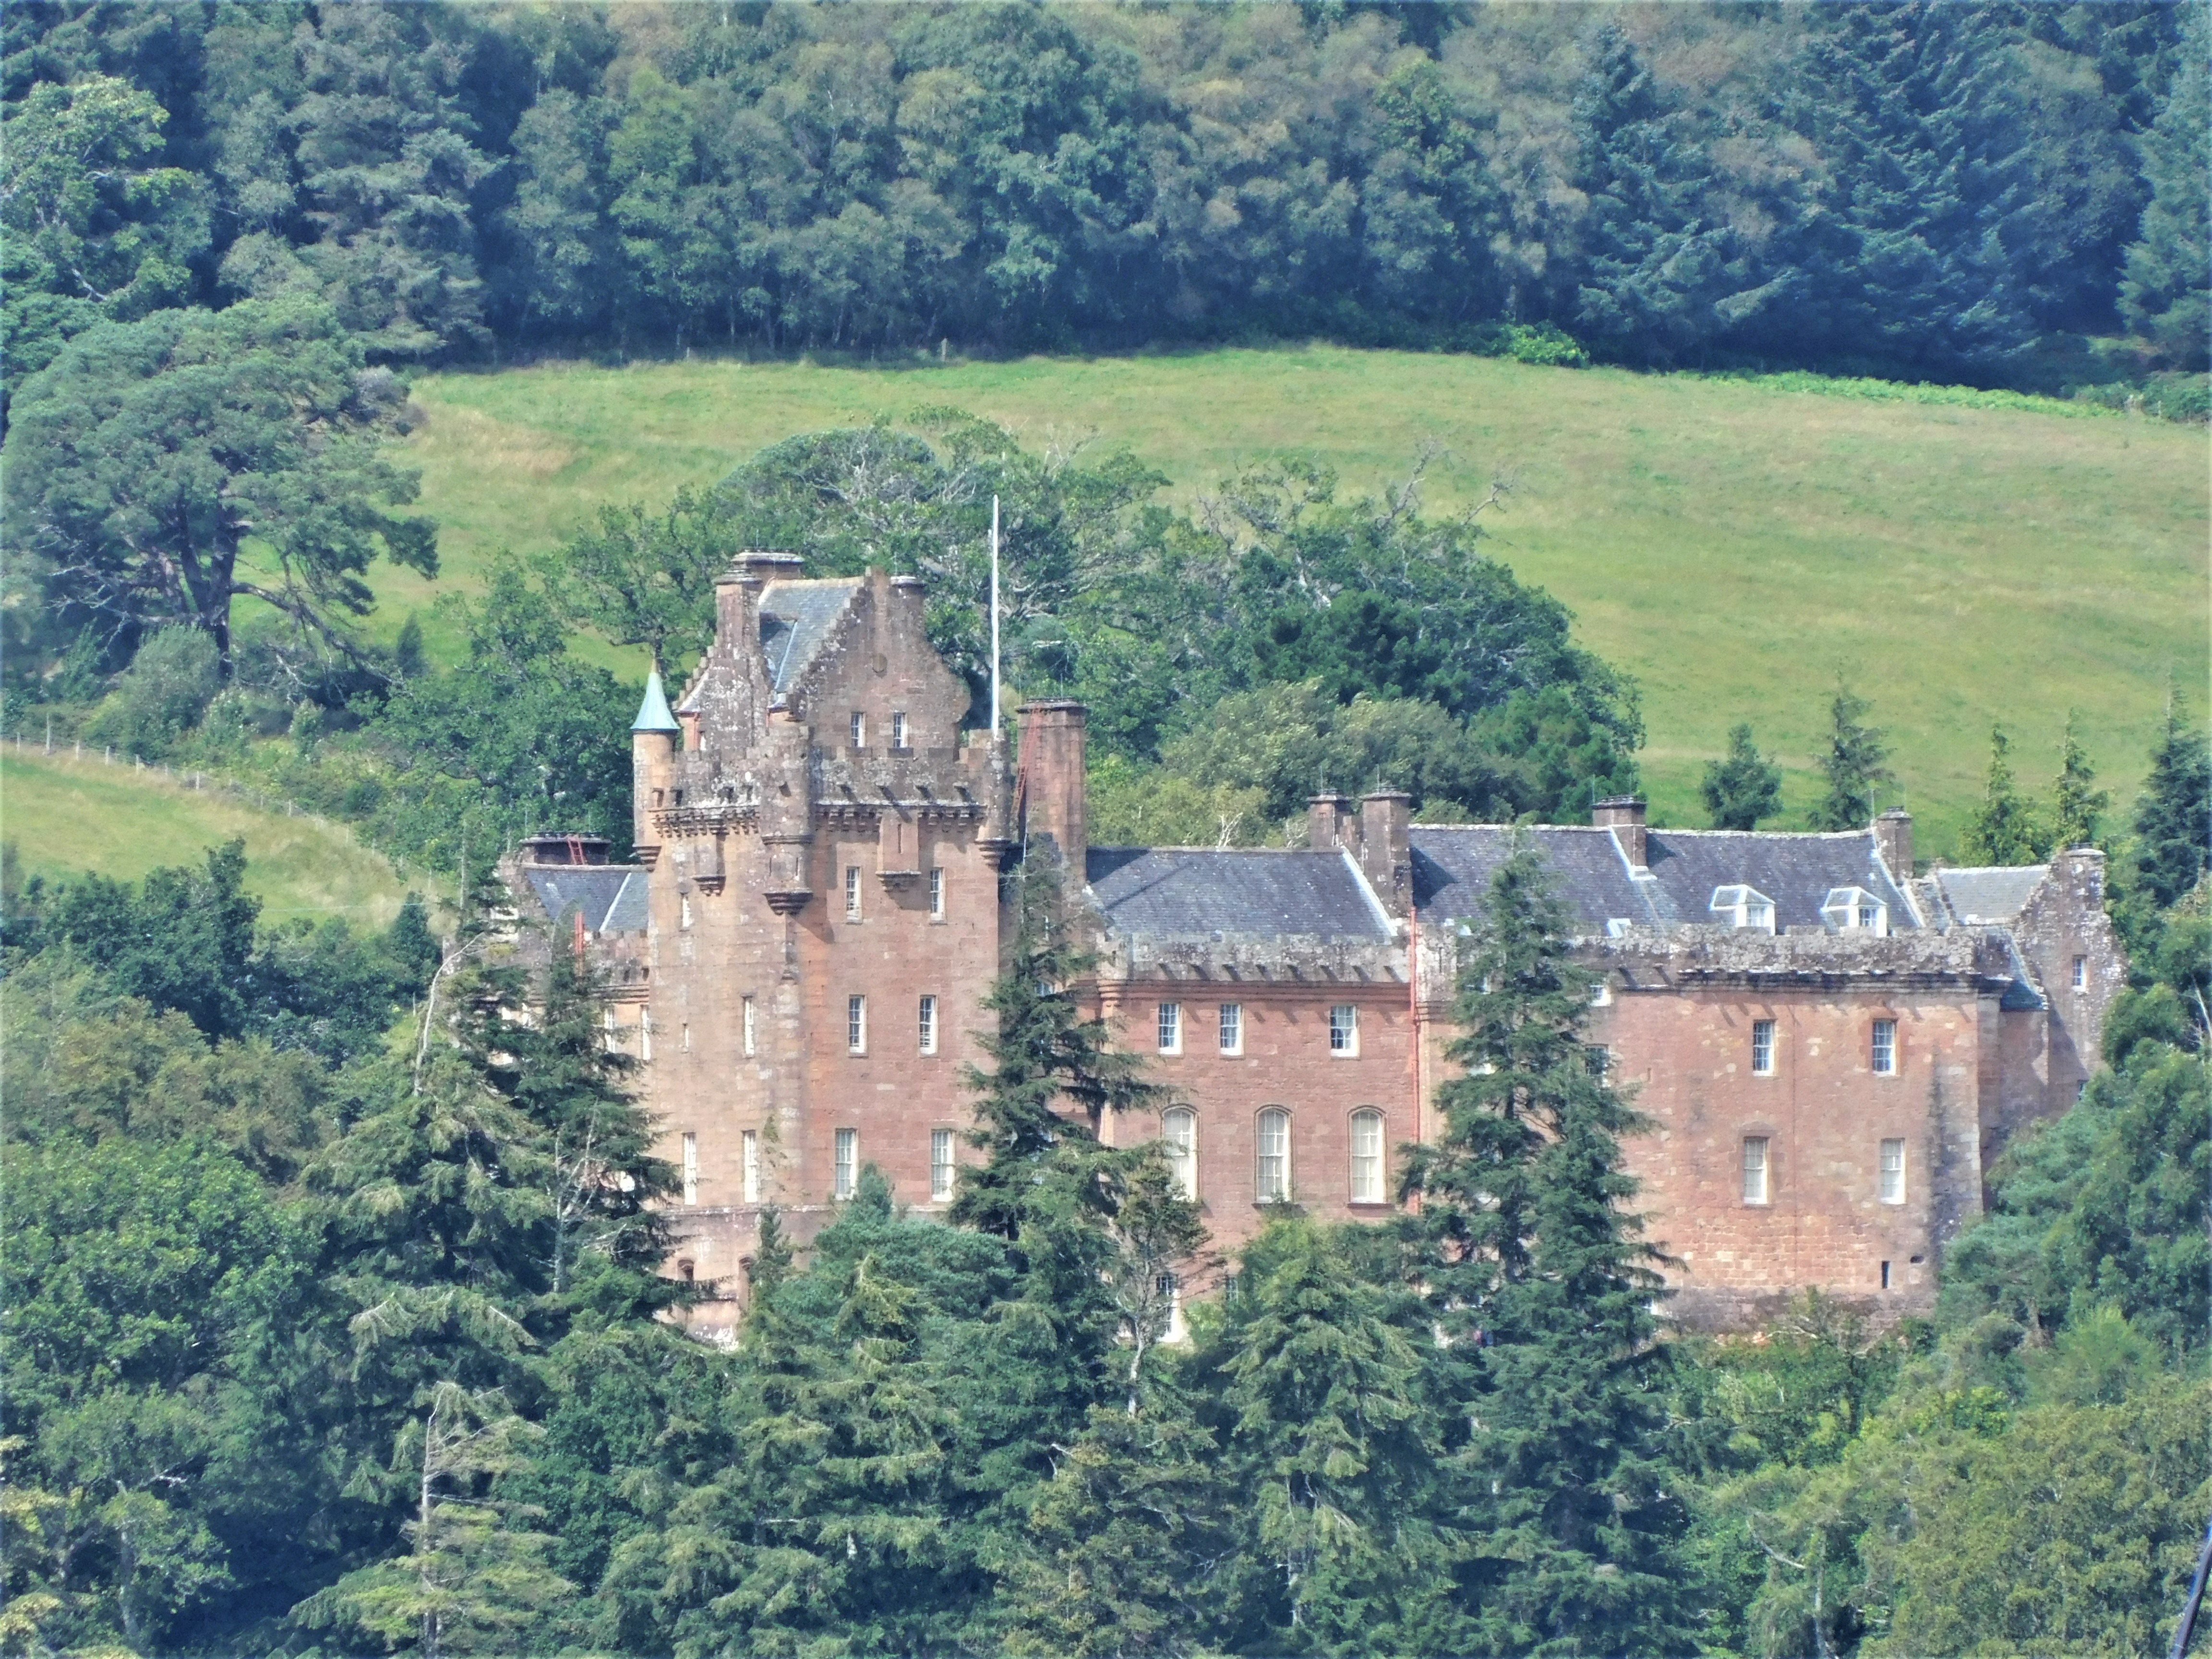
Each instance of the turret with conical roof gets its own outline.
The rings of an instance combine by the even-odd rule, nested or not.
[[[675,755],[682,730],[670,707],[658,668],[651,672],[638,714],[633,723],[633,842],[639,861],[649,866],[659,853],[659,842],[652,824],[652,810],[666,803],[675,769]]]

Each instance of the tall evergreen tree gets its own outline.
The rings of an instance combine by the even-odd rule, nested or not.
[[[2110,805],[2109,793],[2095,787],[2095,771],[2078,737],[2075,716],[2070,710],[2062,744],[2060,769],[2053,783],[2051,848],[2054,852],[2097,844],[2102,816]]]
[[[1753,744],[1752,729],[1747,723],[1739,723],[1729,731],[1729,751],[1725,759],[1707,764],[1701,786],[1701,793],[1712,829],[1746,831],[1755,830],[1760,818],[1771,817],[1780,809],[1781,769],[1759,754]]]
[[[2153,754],[2150,771],[2136,804],[2134,823],[2133,882],[2140,893],[2158,908],[2166,908],[2196,885],[2212,860],[2212,742],[2189,721],[2179,697],[2169,700],[2164,729]]]
[[[1971,864],[2003,866],[2032,864],[2045,854],[2045,842],[2033,805],[2018,792],[2009,759],[2009,743],[2000,726],[1993,726],[1984,799],[1968,820],[1962,836],[1961,856]]]
[[[2139,142],[2143,173],[2152,196],[2142,214],[2140,239],[2128,249],[2120,308],[2131,331],[2152,340],[2179,368],[2203,369],[2212,349],[2212,206],[2207,205],[2212,178],[2212,16],[2199,4],[2183,7],[2182,40],[2172,80],[2156,120]]]
[[[1865,828],[1874,817],[1877,787],[1893,779],[1886,764],[1888,752],[1882,731],[1863,724],[1872,705],[1852,692],[1839,676],[1831,708],[1831,727],[1826,754],[1818,763],[1827,781],[1826,792],[1810,813],[1809,826],[1815,830],[1842,831]]]
[[[1601,1077],[1583,1034],[1593,979],[1570,955],[1569,920],[1535,848],[1524,843],[1498,868],[1462,959],[1451,1056],[1466,1072],[1438,1090],[1443,1133],[1409,1154],[1404,1190],[1419,1200],[1416,1267],[1443,1350],[1441,1385],[1455,1419],[1449,1466],[1458,1524],[1469,1531],[1471,1559],[1461,1572],[1474,1624],[1467,1650],[1570,1654],[1681,1650],[1692,1642],[1675,1541],[1684,1518],[1659,1461],[1664,1417],[1656,1382],[1656,1254],[1625,1206],[1636,1187],[1624,1169],[1620,1139],[1645,1122]]]

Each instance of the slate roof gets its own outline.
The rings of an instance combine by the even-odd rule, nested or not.
[[[520,872],[550,917],[559,922],[572,908],[581,912],[586,928],[595,933],[642,932],[648,925],[647,872],[640,867],[613,866],[528,866]]]
[[[1959,922],[1972,925],[2005,925],[2014,921],[2047,873],[2048,866],[1939,869],[1930,877],[1946,908]]]
[[[862,586],[862,578],[781,580],[765,588],[761,603],[762,641],[770,684],[776,695],[785,694],[813,659],[854,593]]]
[[[1600,934],[1616,919],[1640,927],[1713,923],[1711,902],[1718,887],[1745,883],[1774,902],[1777,928],[1823,925],[1820,907],[1832,889],[1859,885],[1887,904],[1889,929],[1895,933],[1915,927],[1911,906],[1881,865],[1872,833],[1808,834],[1653,830],[1647,832],[1648,879],[1635,878],[1610,830],[1583,826],[1537,826],[1528,831],[1557,877],[1560,895],[1589,934]],[[1495,869],[1510,854],[1512,831],[1503,826],[1448,827],[1415,826],[1411,832],[1414,902],[1424,914],[1464,919],[1478,911]]]
[[[1086,874],[1092,898],[1115,932],[1132,934],[1194,936],[1237,935],[1387,942],[1393,937],[1389,921],[1346,854],[1275,849],[1194,849],[1093,847],[1087,851]]]

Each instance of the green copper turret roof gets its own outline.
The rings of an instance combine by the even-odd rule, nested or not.
[[[631,728],[634,732],[644,732],[677,733],[681,730],[670,708],[658,670],[650,672],[641,708]]]

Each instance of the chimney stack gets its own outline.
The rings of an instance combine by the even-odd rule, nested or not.
[[[1912,821],[1908,811],[1899,806],[1878,814],[1871,827],[1877,849],[1892,878],[1899,884],[1912,878],[1915,871]]]
[[[1057,700],[1025,703],[1018,711],[1021,720],[1019,771],[1024,802],[1023,833],[1031,840],[1048,836],[1064,860],[1071,888],[1079,889],[1085,878],[1087,843],[1085,759],[1087,708],[1080,702]]]
[[[1410,845],[1411,796],[1401,790],[1380,790],[1364,797],[1360,804],[1358,856],[1361,866],[1380,901],[1393,915],[1402,916],[1409,914],[1413,892]]]
[[[1309,805],[1309,848],[1316,852],[1333,852],[1343,848],[1358,853],[1358,823],[1352,815],[1352,801],[1340,793],[1326,793],[1311,797]]]
[[[1633,795],[1607,798],[1595,802],[1592,811],[1592,825],[1610,830],[1632,869],[1640,871],[1648,868],[1646,803]]]

